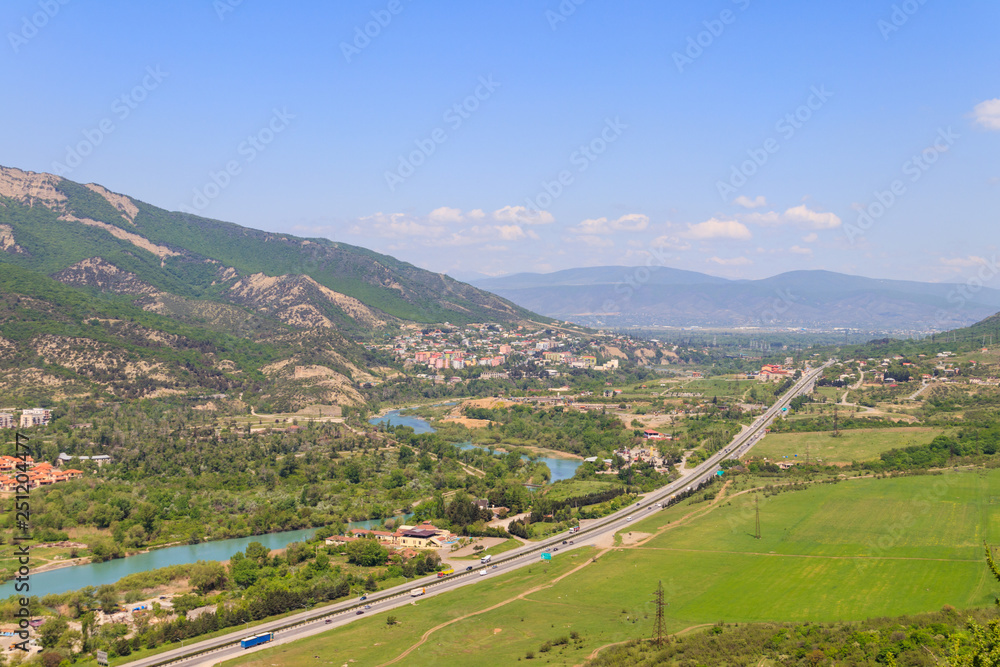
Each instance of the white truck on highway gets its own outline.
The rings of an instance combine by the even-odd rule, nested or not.
[[[416,597],[424,595],[426,591],[426,588],[417,588],[412,590],[411,591],[410,593],[411,597]]]
[[[493,556],[489,554],[484,556],[481,559],[481,564],[486,564],[490,562]]]

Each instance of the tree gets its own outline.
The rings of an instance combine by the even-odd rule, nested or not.
[[[39,632],[40,636],[40,642],[43,648],[54,648],[58,643],[59,638],[68,627],[67,621],[63,618],[58,616],[49,619],[42,625]]]
[[[107,614],[114,612],[118,606],[118,595],[112,586],[108,585],[102,585],[97,590],[97,599],[102,610]]]
[[[392,489],[402,487],[409,481],[404,472],[399,469],[393,469],[385,481],[384,484],[387,489]]]
[[[212,590],[221,588],[225,585],[226,573],[225,568],[218,562],[199,561],[191,568],[190,579],[190,583],[201,595],[205,595]]]
[[[387,549],[373,539],[360,539],[346,544],[345,551],[348,556],[348,561],[364,567],[380,566],[386,564],[388,557],[388,553]]]
[[[130,642],[123,637],[116,639],[112,646],[114,653],[119,656],[127,656],[131,654],[132,650]]]
[[[188,612],[202,605],[202,601],[195,595],[189,593],[175,597],[172,601],[174,611],[181,617],[186,617]]]
[[[60,653],[53,651],[43,653],[40,657],[41,663],[44,667],[58,667],[63,662],[64,658]]]
[[[230,562],[230,576],[233,582],[242,588],[247,588],[255,583],[259,576],[259,567],[256,561],[243,557],[237,559],[235,556]]]
[[[414,451],[409,447],[405,445],[400,445],[398,452],[398,461],[401,466],[404,466],[412,463],[415,457]]]
[[[247,559],[253,560],[260,564],[268,558],[270,554],[270,550],[261,543],[256,541],[252,541],[247,546],[245,552]]]
[[[950,663],[953,667],[1000,667],[1000,617],[992,619],[985,627],[970,618],[967,623],[971,638],[964,644],[956,634],[954,638]],[[993,576],[1000,582],[1000,569],[994,560],[991,548],[984,543],[987,564]],[[1000,597],[995,602],[1000,609]]]
[[[525,539],[529,539],[529,531],[523,520],[515,520],[509,523],[507,530],[510,534]]]

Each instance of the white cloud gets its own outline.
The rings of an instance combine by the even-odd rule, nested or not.
[[[615,245],[614,241],[606,237],[595,235],[581,235],[576,239],[588,246],[594,248],[603,248],[612,247]]]
[[[647,229],[649,222],[648,216],[641,214],[626,214],[611,222],[605,217],[584,220],[577,225],[568,229],[573,233],[590,235],[597,234],[610,234],[616,231],[641,231]]]
[[[362,234],[375,234],[379,236],[390,238],[413,237],[437,237],[445,233],[445,228],[439,224],[431,224],[429,220],[401,213],[387,214],[379,212],[373,215],[360,218],[358,224],[352,228],[352,232]]]
[[[464,217],[460,209],[444,206],[434,210],[428,215],[428,219],[433,222],[446,223],[459,223],[464,221]]]
[[[640,231],[644,230],[648,227],[649,221],[648,216],[641,214],[626,214],[613,221],[612,225],[614,229],[622,231]]]
[[[782,216],[782,218],[791,222],[799,223],[808,228],[813,229],[832,229],[841,226],[841,219],[836,215],[832,213],[823,213],[810,210],[805,204],[788,209]]]
[[[754,224],[767,226],[771,225],[794,224],[807,229],[831,229],[839,227],[842,221],[837,215],[827,212],[820,212],[809,209],[805,204],[787,209],[782,215],[772,211],[760,213],[751,213],[740,216],[741,220]]]
[[[799,246],[795,245],[790,248],[789,251],[794,254],[807,255],[812,255],[813,252],[812,249]]]
[[[803,242],[812,243],[818,240],[818,233],[812,232],[802,238]]]
[[[989,130],[1000,130],[1000,98],[983,101],[974,107],[973,114],[977,123],[985,128]]]
[[[605,234],[611,231],[606,217],[602,217],[595,219],[585,219],[577,225],[569,228],[569,231],[579,234],[591,235],[596,234]]]
[[[751,260],[745,257],[725,258],[721,258],[714,256],[707,259],[706,262],[714,263],[723,266],[742,266],[752,264]]]
[[[767,205],[766,198],[762,195],[751,199],[743,195],[741,195],[732,202],[735,204],[748,209],[759,208]]]
[[[753,213],[740,216],[743,221],[766,226],[769,225],[778,225],[783,223],[781,217],[777,212],[771,211],[763,213]]]
[[[750,230],[743,224],[735,220],[720,220],[715,217],[707,221],[695,224],[689,224],[687,230],[681,233],[686,238],[698,240],[715,239],[724,239],[747,240],[752,237]]]
[[[518,225],[501,225],[496,227],[496,229],[499,234],[500,238],[506,241],[513,241],[523,239],[527,236],[523,229]]]
[[[940,263],[948,267],[957,269],[974,267],[988,264],[988,262],[985,258],[977,256],[970,255],[965,257],[939,258]]]
[[[494,212],[492,216],[496,221],[517,224],[525,224],[534,225],[549,224],[554,222],[554,217],[548,211],[535,211],[523,206],[506,206]]]
[[[533,230],[523,228],[516,220],[527,218],[533,221],[545,220],[552,221],[548,213],[533,214],[522,207],[507,207],[488,217],[480,208],[463,213],[461,209],[444,206],[435,209],[425,216],[400,213],[385,214],[381,212],[360,218],[350,229],[351,234],[394,239],[406,239],[426,245],[454,246],[515,241],[540,238]],[[483,223],[467,225],[474,221]],[[489,224],[494,220],[501,224]],[[403,243],[402,248],[409,247]]]
[[[689,250],[691,245],[677,237],[668,235],[663,235],[655,238],[650,244],[651,247],[679,250]]]

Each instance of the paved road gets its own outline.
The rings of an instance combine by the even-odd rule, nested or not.
[[[595,544],[607,536],[627,527],[634,519],[643,518],[678,494],[697,488],[720,471],[722,460],[740,458],[762,437],[770,424],[796,396],[811,391],[822,370],[833,363],[832,359],[821,367],[806,371],[798,382],[749,426],[736,435],[731,443],[695,468],[694,473],[645,495],[637,504],[596,521],[575,535],[564,534],[502,554],[487,567],[475,565],[471,571],[463,571],[442,579],[429,577],[371,595],[365,602],[351,600],[315,609],[216,638],[195,643],[127,664],[136,667],[154,667],[167,664],[188,667],[213,665],[236,656],[251,653],[258,649],[240,649],[239,640],[250,635],[276,631],[275,640],[260,648],[282,644],[347,624],[359,618],[407,605],[417,604],[426,597],[474,584],[507,571],[537,562],[543,550],[553,552]],[[413,597],[411,591],[418,588],[426,588],[425,596]],[[573,545],[561,544],[572,539]],[[479,574],[485,568],[486,575]]]

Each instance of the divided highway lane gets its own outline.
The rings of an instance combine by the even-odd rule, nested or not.
[[[271,631],[277,633],[274,640],[261,648],[292,641],[349,623],[364,616],[419,602],[424,597],[412,598],[409,592],[416,588],[427,588],[427,596],[449,591],[484,580],[503,572],[537,562],[540,553],[555,548],[573,548],[595,544],[603,537],[629,526],[632,515],[647,510],[689,488],[696,488],[716,474],[723,459],[740,457],[759,441],[770,424],[795,397],[809,390],[825,368],[836,361],[831,360],[822,366],[805,372],[800,380],[728,445],[698,466],[688,478],[676,481],[649,493],[638,503],[599,520],[570,537],[564,534],[505,553],[490,564],[487,576],[479,576],[482,565],[475,565],[472,571],[462,572],[440,579],[428,577],[371,595],[366,601],[352,600],[300,613],[289,617],[193,644],[127,664],[136,667],[158,667],[165,664],[192,667],[214,664],[255,650],[240,648],[239,641],[244,637]],[[563,547],[562,541],[572,539],[574,544]]]

